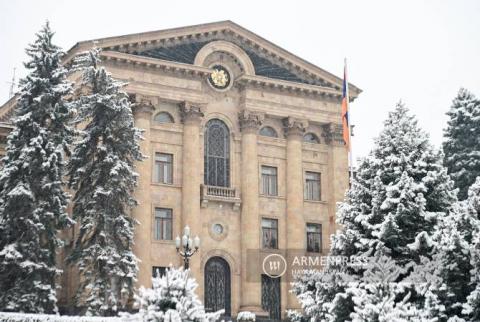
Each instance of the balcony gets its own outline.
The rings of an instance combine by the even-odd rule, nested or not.
[[[206,208],[208,205],[209,201],[219,202],[226,203],[231,203],[235,211],[240,209],[241,201],[239,193],[235,188],[224,187],[212,186],[202,184],[200,188],[201,200],[201,207]]]

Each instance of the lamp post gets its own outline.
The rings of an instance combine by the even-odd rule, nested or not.
[[[182,256],[184,263],[184,268],[189,270],[189,262],[190,258],[193,254],[197,252],[200,246],[200,239],[197,235],[192,241],[190,234],[190,230],[189,226],[185,226],[184,231],[183,237],[177,236],[175,241],[176,245],[177,252]]]

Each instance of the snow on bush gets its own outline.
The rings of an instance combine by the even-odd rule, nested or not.
[[[239,312],[237,316],[237,321],[256,321],[256,317],[254,313],[247,311],[241,311],[243,312]]]
[[[13,313],[0,312],[0,321],[5,322],[129,322],[140,321],[142,320],[126,317],[91,317],[69,316],[50,315],[42,314],[35,314]]]
[[[223,310],[212,313],[206,313],[202,304],[195,293],[195,289],[199,286],[194,278],[190,277],[189,270],[177,269],[171,267],[166,270],[165,275],[152,278],[152,288],[145,288],[141,287],[137,299],[137,304],[139,308],[139,312],[133,315],[125,314],[124,317],[136,318],[141,321],[156,322],[180,322],[184,321],[207,322],[213,322],[219,320]]]

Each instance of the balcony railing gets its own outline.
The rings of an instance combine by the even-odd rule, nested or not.
[[[241,200],[238,192],[235,188],[212,186],[202,184],[200,193],[201,193],[201,207],[207,207],[209,201],[232,203],[234,210],[238,210],[241,204]]]

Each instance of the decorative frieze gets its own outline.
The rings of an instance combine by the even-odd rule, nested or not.
[[[303,136],[308,126],[308,121],[306,120],[297,119],[292,117],[288,117],[283,120],[284,129],[286,138],[287,137],[296,136],[304,137]]]
[[[152,97],[143,96],[141,97],[140,97],[139,101],[132,104],[132,109],[134,114],[137,115],[146,115],[147,117],[151,117],[155,109],[154,104],[153,106],[154,98]]]
[[[239,113],[239,119],[240,127],[242,131],[258,131],[263,123],[265,117],[263,113],[246,110],[244,110]]]
[[[181,120],[183,123],[192,122],[200,122],[204,115],[204,108],[203,104],[188,102],[189,101],[185,101],[180,104]]]
[[[323,133],[322,135],[325,140],[326,143],[329,144],[344,145],[345,143],[343,139],[343,129],[342,125],[333,123],[329,123],[322,126],[323,128]]]

